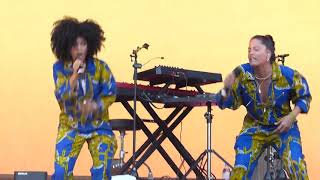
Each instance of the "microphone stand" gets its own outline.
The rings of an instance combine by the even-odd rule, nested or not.
[[[285,62],[285,58],[289,56],[289,54],[281,54],[283,55],[278,55],[277,54],[276,59],[282,63],[283,66]]]
[[[139,47],[139,45],[135,51],[134,49],[131,55],[130,53],[131,61],[132,62],[133,62],[134,73],[133,77],[134,83],[134,98],[133,103],[134,108],[133,127],[133,145],[132,166],[131,175],[137,177],[138,177],[138,175],[136,167],[136,112],[137,106],[136,108],[137,100],[137,79],[138,69],[141,69],[142,65],[143,64],[138,63],[138,59],[137,61],[138,56],[137,53],[143,48],[148,49],[149,45],[145,43],[142,47]]]

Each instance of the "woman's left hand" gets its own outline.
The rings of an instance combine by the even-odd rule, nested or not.
[[[86,101],[85,99],[80,107],[80,112],[81,110],[82,114],[87,115],[96,111],[97,111],[97,103],[95,101],[89,100],[87,99]]]
[[[285,116],[280,119],[281,120],[277,122],[274,124],[279,126],[272,132],[275,133],[280,133],[287,132],[291,127],[294,121],[293,117],[289,114]]]

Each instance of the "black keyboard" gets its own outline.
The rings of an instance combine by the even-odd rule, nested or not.
[[[177,89],[188,86],[195,87],[201,87],[199,86],[220,82],[222,82],[222,78],[221,74],[217,73],[204,72],[200,71],[190,70],[180,68],[163,66],[157,66],[153,68],[139,73],[138,74],[138,80],[149,81],[149,82],[151,86],[161,84],[175,84]]]

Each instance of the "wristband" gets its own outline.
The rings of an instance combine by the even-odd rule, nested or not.
[[[288,114],[289,116],[291,121],[294,122],[296,121],[296,117],[292,114],[294,113],[290,113]]]

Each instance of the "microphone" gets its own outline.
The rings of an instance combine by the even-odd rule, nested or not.
[[[84,61],[82,57],[83,54],[82,53],[78,53],[77,58],[75,59],[80,59],[82,61],[82,64],[80,65],[78,70],[77,71],[78,74],[80,74],[84,73],[86,66],[85,62],[84,64],[83,61]]]
[[[289,56],[289,54],[280,54],[282,55],[277,55],[276,58],[284,58]]]
[[[143,66],[147,64],[151,61],[157,59],[165,59],[165,58],[161,56],[162,57],[158,56],[160,57],[155,57],[150,59],[141,66]]]
[[[226,98],[227,96],[228,98],[231,88],[227,87],[225,87],[221,89],[221,93],[222,97]]]
[[[143,47],[139,47],[138,45],[137,49],[133,50],[133,54],[137,54],[142,48],[143,50],[143,48],[148,50],[148,48],[150,45],[146,43],[145,43],[141,46]]]
[[[281,55],[277,55],[276,57],[278,61],[282,62],[282,65],[284,65],[285,59],[285,57],[289,56],[289,54],[283,54]]]
[[[235,76],[237,78],[240,74],[242,71],[240,67],[236,67],[232,72]]]
[[[143,48],[148,49],[149,45],[150,44],[144,43],[142,47]]]
[[[223,87],[225,88],[221,89],[221,94],[225,99],[227,97],[229,92],[230,92],[231,88],[232,87]],[[240,67],[236,67],[232,72],[234,74],[235,78],[239,77],[239,76],[242,71]]]
[[[80,65],[80,66],[77,72],[79,74],[83,74],[85,70],[86,65],[84,64]]]

